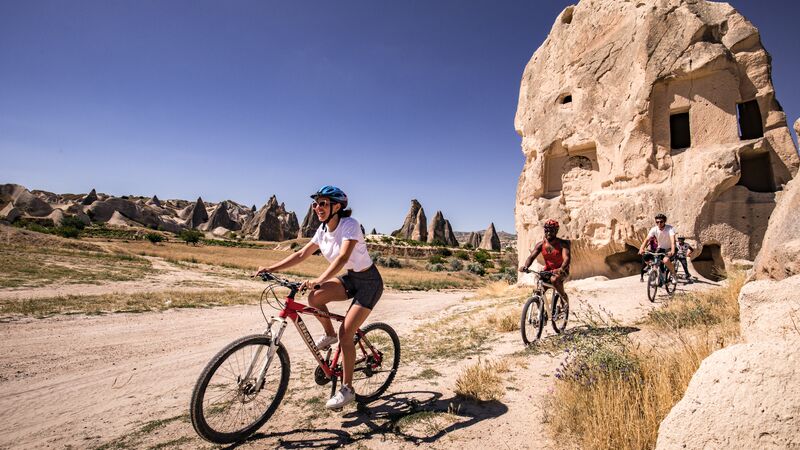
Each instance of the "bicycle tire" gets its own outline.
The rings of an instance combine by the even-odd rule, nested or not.
[[[353,376],[353,387],[356,392],[356,401],[363,404],[371,402],[379,398],[389,387],[396,375],[399,366],[401,353],[399,336],[391,326],[382,322],[373,322],[362,328],[362,332],[373,347],[380,352],[383,358],[378,371],[371,367],[372,356],[363,351],[358,342],[359,338],[356,334],[356,350],[357,356]],[[383,373],[387,374],[382,382],[377,378],[371,382],[368,382],[377,375]],[[391,342],[391,348],[386,348],[388,343],[386,339]],[[364,378],[359,377],[359,372],[363,374]],[[390,367],[384,367],[387,362]],[[382,336],[381,331],[387,334]],[[371,387],[377,382],[377,386]],[[388,357],[392,357],[389,362]]]
[[[658,287],[658,269],[652,269],[648,275],[647,286],[647,292],[648,298],[650,302],[655,302],[656,295]]]
[[[544,325],[544,310],[542,298],[535,294],[525,302],[521,315],[520,326],[521,336],[524,344],[528,345],[539,339],[542,333]]]
[[[227,375],[220,374],[220,380],[227,379],[236,383],[235,393],[236,397],[227,402],[231,404],[241,403],[236,420],[246,404],[255,403],[255,399],[262,391],[267,381],[253,398],[244,402],[241,397],[250,395],[242,392],[240,378],[242,374],[238,375],[230,369],[236,370],[231,359],[237,352],[248,346],[264,346],[268,348],[271,342],[270,338],[264,335],[249,335],[241,338],[229,344],[217,353],[206,366],[199,377],[194,388],[190,404],[190,414],[192,423],[195,430],[203,439],[216,444],[227,444],[241,442],[258,430],[274,413],[280,404],[287,389],[290,372],[290,362],[288,353],[283,345],[279,344],[276,352],[277,358],[273,358],[268,374],[277,373],[275,365],[280,364],[280,377],[277,388],[271,401],[261,414],[248,424],[228,432],[219,430],[209,423],[209,419],[215,412],[210,410],[214,409],[214,403],[210,403],[208,408],[204,405],[209,385],[219,369],[223,368],[231,375],[236,376],[236,380]],[[247,361],[246,357],[237,357],[236,361],[237,367],[241,367],[241,361]],[[229,409],[231,407],[222,403],[215,408]],[[223,400],[227,399],[230,393],[221,394]],[[227,367],[222,365],[228,363]],[[227,422],[223,421],[222,426]]]
[[[568,323],[569,313],[569,306],[567,302],[565,302],[561,295],[556,292],[553,296],[551,316],[551,323],[554,330],[558,335],[565,330]],[[559,315],[559,305],[561,308],[561,312]]]
[[[677,285],[677,279],[673,276],[671,272],[667,271],[665,277],[665,281],[664,286],[667,293],[671,295],[675,292]]]

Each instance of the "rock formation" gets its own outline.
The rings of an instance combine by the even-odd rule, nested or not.
[[[378,234],[376,229],[374,228],[373,228],[370,233],[370,234],[374,235]]]
[[[4,220],[8,222],[8,223],[12,223],[23,215],[12,203],[7,203],[0,211],[0,220]]]
[[[453,230],[449,220],[445,220],[444,227],[444,236],[446,245],[452,247],[458,247],[459,245],[458,241]]]
[[[163,206],[162,205],[160,201],[156,195],[152,195],[154,196],[146,203],[149,205],[159,207],[159,208]]]
[[[562,222],[560,236],[573,240],[573,277],[597,275],[617,276],[632,273],[640,266],[635,253],[658,212],[664,212],[679,232],[698,245],[697,262],[719,261],[726,266],[735,260],[753,260],[760,248],[776,195],[796,173],[800,162],[772,84],[770,59],[755,28],[728,4],[698,0],[651,0],[633,1],[583,1],[562,11],[544,42],[532,57],[523,74],[515,124],[526,160],[519,182],[515,212],[519,249],[528,248],[543,236],[541,224],[550,217]]]
[[[471,232],[468,238],[466,243],[470,245],[471,247],[476,249],[480,247],[482,235],[476,232]]]
[[[184,212],[185,218],[187,220],[186,225],[189,228],[197,228],[204,223],[208,221],[209,217],[204,203],[201,197],[198,197],[197,201]]]
[[[309,208],[298,233],[298,238],[306,238],[313,237],[317,230],[321,224],[318,218],[311,205],[309,205]]]
[[[745,342],[719,350],[704,360],[690,382],[683,398],[671,411],[660,425],[657,446],[659,450],[694,448],[800,448],[800,357],[800,332],[798,326],[800,315],[800,302],[797,294],[800,289],[800,228],[797,224],[797,211],[800,206],[800,180],[795,179],[787,184],[770,219],[761,250],[756,260],[753,280],[743,287],[739,297],[741,338]]]
[[[501,245],[500,240],[493,223],[492,222],[488,228],[485,231],[480,244],[479,248],[489,250],[499,251],[501,249]]]
[[[427,242],[432,244],[446,245],[445,226],[445,220],[441,211],[437,211],[430,223],[427,234]]]
[[[286,211],[284,203],[278,204],[276,197],[272,196],[269,200],[241,230],[248,237],[259,240],[276,241],[280,241],[297,238],[299,226],[295,213]]]
[[[412,199],[410,209],[401,228],[391,233],[392,236],[398,237],[404,239],[411,239],[423,242],[429,242],[429,236],[426,224],[427,220],[421,205],[416,199]]]
[[[86,195],[81,202],[82,205],[91,205],[93,202],[98,200],[98,197],[95,189],[93,188],[90,192],[90,193]]]
[[[18,185],[5,185],[8,186],[14,186],[8,188],[10,202],[23,216],[40,217],[45,217],[52,213],[53,209],[49,204],[23,187]]]
[[[216,207],[206,222],[199,226],[198,229],[205,231],[213,231],[218,228],[224,228],[229,231],[235,231],[241,229],[241,224],[231,219],[229,212],[230,204],[226,201],[221,201]],[[216,231],[214,234],[218,234]]]

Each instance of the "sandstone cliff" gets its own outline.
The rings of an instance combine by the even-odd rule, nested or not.
[[[527,248],[542,237],[541,223],[552,217],[562,222],[560,235],[573,240],[573,276],[632,274],[638,267],[637,249],[658,212],[664,212],[677,230],[696,246],[700,274],[711,276],[715,266],[730,264],[734,260],[753,260],[760,248],[776,195],[796,173],[800,161],[772,85],[770,59],[755,28],[728,4],[698,0],[645,0],[639,1],[595,0],[568,7],[557,18],[546,40],[532,57],[523,74],[515,123],[526,159],[518,187],[515,214],[519,248]]]

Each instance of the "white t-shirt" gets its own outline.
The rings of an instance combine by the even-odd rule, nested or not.
[[[327,231],[323,231],[323,225],[319,227],[311,241],[313,243],[318,245],[324,257],[330,262],[340,255],[342,245],[344,240],[356,240],[357,242],[355,247],[344,267],[347,270],[352,270],[358,272],[362,271],[370,267],[373,263],[368,253],[363,234],[360,225],[356,219],[348,217],[340,218],[339,224],[333,232]]]
[[[674,228],[670,225],[665,225],[664,229],[660,230],[656,224],[648,233],[648,238],[655,235],[658,245],[659,249],[664,249],[668,251],[672,248],[671,240],[671,236],[675,236],[675,232]]]

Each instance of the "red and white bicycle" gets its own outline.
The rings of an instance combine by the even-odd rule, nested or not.
[[[272,416],[280,404],[287,389],[290,372],[289,354],[280,340],[289,322],[293,323],[319,365],[314,372],[315,382],[321,386],[331,382],[331,394],[335,393],[337,383],[342,377],[339,346],[335,352],[329,348],[324,356],[318,349],[301,317],[303,314],[329,318],[340,323],[346,317],[312,308],[294,300],[300,289],[300,283],[292,282],[264,272],[261,279],[271,283],[262,294],[262,315],[264,301],[280,311],[277,317],[266,318],[268,326],[263,334],[245,336],[229,344],[213,357],[201,374],[194,388],[190,405],[190,414],[193,426],[200,436],[213,443],[224,444],[242,441],[255,432]],[[356,345],[356,357],[353,382],[357,403],[367,403],[377,399],[385,392],[395,377],[400,361],[400,343],[396,332],[386,323],[371,323],[358,330],[354,338]],[[278,287],[285,287],[290,290],[284,301],[280,301],[274,289]]]

